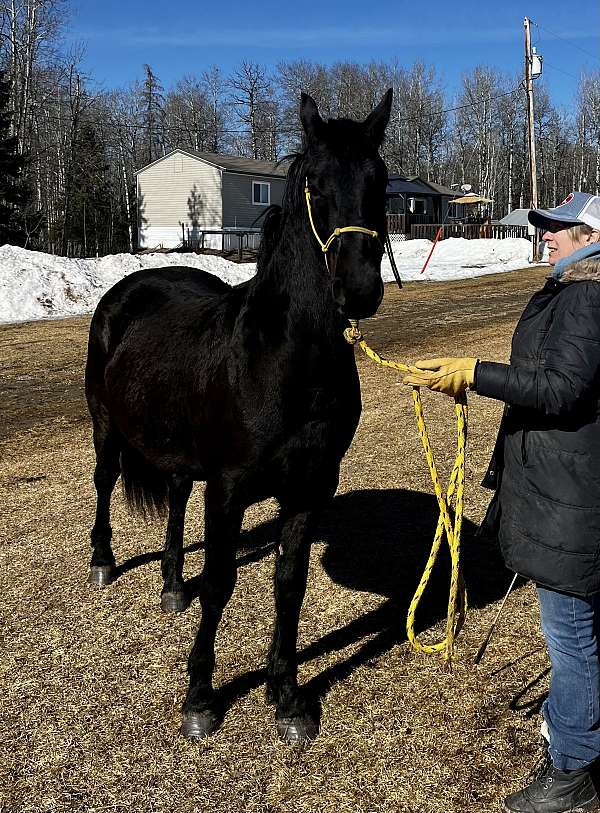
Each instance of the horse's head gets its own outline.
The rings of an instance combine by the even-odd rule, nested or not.
[[[390,114],[393,91],[389,89],[379,104],[362,123],[341,118],[323,122],[314,99],[303,93],[300,115],[306,138],[305,167],[307,188],[309,192],[307,208],[312,216],[314,236],[327,250],[323,252],[331,275],[334,299],[346,317],[358,319],[370,316],[377,310],[383,295],[381,272],[384,239],[387,233],[385,208],[387,177],[386,167],[378,152]],[[337,236],[334,230],[360,226],[361,231],[343,231]]]

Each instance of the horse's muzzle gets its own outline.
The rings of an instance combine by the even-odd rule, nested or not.
[[[376,274],[374,279],[364,280],[362,284],[349,286],[339,279],[335,279],[333,285],[334,298],[340,310],[346,318],[361,320],[374,315],[382,301],[384,288],[380,275]]]

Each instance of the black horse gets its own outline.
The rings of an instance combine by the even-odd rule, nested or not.
[[[267,697],[276,704],[277,731],[289,742],[315,737],[319,720],[298,688],[296,644],[299,616],[306,586],[311,536],[316,511],[333,497],[338,483],[340,463],[354,436],[361,410],[360,390],[353,349],[342,337],[347,318],[365,318],[377,311],[383,292],[380,268],[386,231],[385,202],[387,172],[378,152],[389,117],[392,97],[391,89],[363,123],[344,119],[322,121],[314,100],[303,93],[300,114],[307,145],[290,166],[282,207],[272,207],[266,218],[256,277],[232,288],[208,273],[180,266],[135,272],[115,285],[101,300],[92,319],[86,371],[86,394],[92,419],[96,461],[97,514],[92,532],[91,582],[103,587],[116,577],[109,512],[112,491],[120,473],[129,504],[143,510],[169,509],[163,565],[162,609],[183,610],[188,604],[182,576],[184,515],[194,480],[205,481],[205,558],[200,596],[202,612],[200,627],[188,663],[190,683],[183,709],[182,734],[198,738],[214,732],[222,719],[212,682],[216,630],[236,581],[235,551],[244,512],[251,503],[273,496],[280,504],[282,526],[275,567],[276,624],[267,667]],[[344,233],[333,240],[326,258],[310,226],[305,187],[310,190],[314,226],[323,241],[338,227],[357,226],[376,231],[379,237],[363,233]]]

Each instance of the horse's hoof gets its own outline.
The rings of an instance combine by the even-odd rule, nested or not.
[[[203,739],[213,734],[218,728],[220,724],[220,719],[217,714],[209,709],[199,712],[190,712],[184,713],[182,722],[180,732],[184,738],[194,740],[199,739]]]
[[[182,591],[178,591],[176,592],[166,592],[161,595],[161,611],[169,613],[176,613],[183,612],[190,605],[186,594]]]
[[[98,587],[103,588],[112,583],[115,579],[116,569],[114,565],[106,565],[102,566],[91,566],[88,578],[88,583]]]
[[[277,732],[280,738],[285,742],[291,744],[301,744],[309,742],[315,739],[319,732],[319,727],[317,722],[309,716],[304,717],[286,717],[277,719]]]

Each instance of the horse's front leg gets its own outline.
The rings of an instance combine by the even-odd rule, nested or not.
[[[275,595],[276,617],[275,629],[267,666],[267,700],[276,703],[277,730],[281,738],[288,742],[297,743],[315,738],[318,733],[318,717],[310,709],[298,686],[297,673],[297,638],[299,618],[306,587],[310,553],[313,517],[310,511],[288,515],[283,524],[279,548],[277,553],[275,575]]]
[[[169,482],[169,512],[165,547],[161,564],[161,568],[163,579],[163,587],[161,595],[161,609],[166,612],[180,612],[186,609],[189,604],[183,581],[183,566],[184,562],[183,545],[185,514],[188,500],[192,490],[193,482],[190,478],[173,475]]]
[[[223,611],[233,592],[237,574],[235,556],[243,515],[243,506],[235,499],[233,484],[222,478],[207,481],[205,496],[205,561],[201,581],[200,598],[202,617],[194,645],[188,659],[189,687],[183,707],[183,718],[181,733],[188,738],[203,738],[213,733],[220,724],[223,714],[213,690],[212,681],[215,660],[215,641],[217,630]]]

